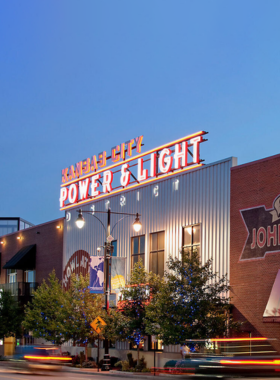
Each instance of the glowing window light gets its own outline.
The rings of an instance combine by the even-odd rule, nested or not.
[[[188,227],[187,230],[187,231],[189,234],[190,236],[192,233],[192,227]]]

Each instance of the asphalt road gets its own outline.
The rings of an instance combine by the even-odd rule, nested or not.
[[[123,377],[94,373],[85,373],[63,372],[57,372],[27,373],[21,373],[16,371],[12,369],[4,368],[0,368],[0,380],[42,380],[47,380],[48,377],[54,380],[68,379],[71,380],[78,380],[83,379],[88,380],[94,378],[94,380],[102,380],[123,379]]]
[[[44,371],[40,373],[36,372],[30,373],[23,370],[16,370],[13,368],[6,366],[0,366],[0,380],[47,380],[48,377],[54,380],[62,380],[60,379],[71,380],[114,380],[123,379],[121,380],[138,379],[140,380],[158,378],[169,380],[167,379],[187,379],[191,380],[189,376],[163,375],[157,376],[155,377],[151,375],[147,374],[135,374],[127,375],[115,373],[99,372],[82,372],[73,370],[71,371],[48,372]],[[239,377],[238,380],[264,380],[269,379],[280,380],[280,376],[278,377],[269,377],[263,376],[261,377]],[[215,377],[209,377],[209,380],[215,379],[220,380],[221,376]],[[198,375],[197,379],[205,380],[205,377],[199,377]],[[237,378],[226,377],[226,380],[235,379]]]
[[[22,373],[18,373],[12,370],[8,371],[7,369],[3,370],[1,368],[0,373],[0,380],[47,380],[48,377],[54,380],[68,379],[71,380],[90,380],[88,379],[99,380],[130,379],[132,378],[147,379],[150,377],[153,379],[153,376],[145,376],[147,377],[135,376],[127,377],[115,375],[110,375],[102,373],[84,373],[62,372],[55,373],[33,374],[29,373],[24,374]],[[280,380],[280,377],[275,378],[267,377],[260,377],[258,378],[249,378],[251,380],[262,380],[271,379]],[[183,377],[177,376],[171,377],[173,376],[160,376],[161,379],[176,379],[176,377],[182,379]],[[247,380],[248,378],[243,378],[241,377],[237,380]],[[216,379],[221,379],[220,377]],[[226,378],[228,380],[231,378]],[[190,378],[188,377],[184,377],[185,378]],[[155,377],[158,378],[158,376]]]

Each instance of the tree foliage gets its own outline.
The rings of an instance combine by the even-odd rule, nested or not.
[[[33,337],[42,338],[60,345],[71,339],[77,344],[86,345],[97,338],[97,334],[89,324],[97,317],[101,317],[107,324],[102,330],[100,337],[112,340],[128,340],[136,344],[139,352],[139,343],[147,334],[156,335],[166,344],[179,344],[188,339],[205,339],[226,335],[229,329],[236,329],[238,324],[233,322],[229,311],[230,307],[228,293],[229,287],[227,277],[218,278],[217,274],[212,271],[212,260],[208,261],[202,265],[196,252],[189,253],[185,252],[181,260],[170,258],[168,262],[168,271],[163,279],[151,272],[146,271],[142,261],[135,264],[129,281],[122,290],[122,299],[119,304],[118,310],[110,309],[107,314],[104,308],[104,295],[89,293],[89,276],[81,276],[72,275],[70,289],[64,292],[62,287],[54,272],[50,274],[48,282],[43,281],[42,285],[35,291],[33,302],[26,307],[23,326],[28,330],[33,330]]]
[[[7,290],[3,290],[0,294],[0,338],[15,336],[14,337],[22,335],[21,325],[23,317],[23,313],[17,301],[14,296],[12,296],[11,292]]]
[[[145,269],[143,263],[140,261],[134,264],[130,279],[127,284],[122,290],[122,299],[119,306],[123,316],[124,317],[123,322],[119,327],[119,339],[127,339],[131,342],[136,343],[137,347],[146,334],[146,309],[152,298],[154,293],[158,293],[163,283],[161,278],[151,272],[149,274]]]
[[[46,340],[54,343],[60,345],[66,341],[65,334],[65,322],[67,314],[67,301],[60,282],[57,278],[54,271],[49,275],[48,282],[44,280],[34,293],[33,300],[26,305],[23,325],[25,329],[33,331],[33,336],[36,338],[43,338]]]
[[[169,272],[165,274],[166,280],[160,292],[156,293],[147,307],[146,315],[147,330],[150,334],[155,333],[162,339],[164,344],[179,344],[183,342],[187,339],[203,339],[212,338],[218,336],[225,336],[229,328],[235,328],[236,326],[231,317],[229,311],[229,299],[227,295],[229,288],[228,281],[226,276],[219,278],[217,274],[212,271],[212,261],[210,260],[202,265],[197,252],[185,252],[182,256],[182,260],[169,258],[168,265]]]
[[[37,289],[34,293],[33,301],[26,306],[23,325],[25,329],[33,331],[33,336],[37,338],[41,338],[59,345],[71,339],[76,344],[86,345],[92,343],[98,336],[90,324],[98,316],[102,318],[107,324],[106,328],[102,329],[100,336],[101,340],[105,337],[112,340],[116,338],[116,330],[123,318],[121,314],[111,309],[108,315],[104,308],[104,296],[100,294],[96,294],[90,293],[89,286],[89,276],[81,274],[77,277],[74,273],[71,277],[70,286],[69,290],[64,291],[60,282],[53,271],[49,276],[48,281],[44,281]]]
[[[106,312],[103,308],[104,304],[104,299],[103,295],[90,293],[89,286],[89,275],[84,276],[80,274],[78,278],[74,273],[71,277],[70,286],[69,290],[65,294],[67,301],[67,318],[65,321],[65,336],[66,340],[72,339],[76,343],[86,345],[97,338],[97,333],[91,328],[90,324],[95,318],[99,316],[104,319],[106,318]]]

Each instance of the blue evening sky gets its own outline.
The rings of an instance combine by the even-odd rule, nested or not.
[[[144,151],[200,130],[208,131],[208,141],[201,146],[201,156],[207,164],[231,156],[237,156],[239,164],[252,161],[279,153],[280,89],[280,0],[274,0],[103,0],[0,0],[0,129],[1,133],[0,158],[1,188],[0,216],[20,216],[36,224],[41,223],[63,216],[58,203],[61,178],[61,169],[103,150],[109,151],[112,146],[143,134]]]

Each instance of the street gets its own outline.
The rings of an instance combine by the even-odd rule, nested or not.
[[[21,372],[7,366],[0,366],[0,380],[37,380],[41,379],[46,380],[46,377],[52,377],[52,380],[59,380],[63,378],[71,380],[78,380],[83,379],[87,380],[94,378],[94,380],[98,380],[129,379],[133,378],[146,379],[150,377],[152,379],[154,376],[145,373],[141,374],[132,374],[129,376],[120,373],[120,375],[113,373],[108,374],[103,372],[88,372],[82,373],[79,371],[75,372],[74,371],[53,372],[31,373],[25,372],[27,373]],[[190,376],[175,376],[165,375],[161,374],[160,377],[176,378],[177,377],[181,379],[186,378],[190,379]],[[258,380],[271,379],[271,377],[261,376],[263,377],[250,377],[250,380]],[[245,377],[239,377],[238,380],[243,380],[248,379]],[[280,376],[278,377],[273,377],[274,380],[280,380]],[[227,377],[228,380],[232,378]],[[213,376],[212,379],[216,379]],[[211,379],[211,377],[208,378]]]
[[[2,367],[0,370],[0,380],[29,380],[46,379],[46,377],[50,377],[54,380],[58,380],[62,378],[74,380],[81,379],[88,379],[94,377],[95,380],[106,380],[114,378],[119,379],[122,377],[120,376],[115,376],[95,373],[89,372],[91,373],[86,373],[64,372],[53,372],[31,373],[25,373],[16,371],[10,368]]]

